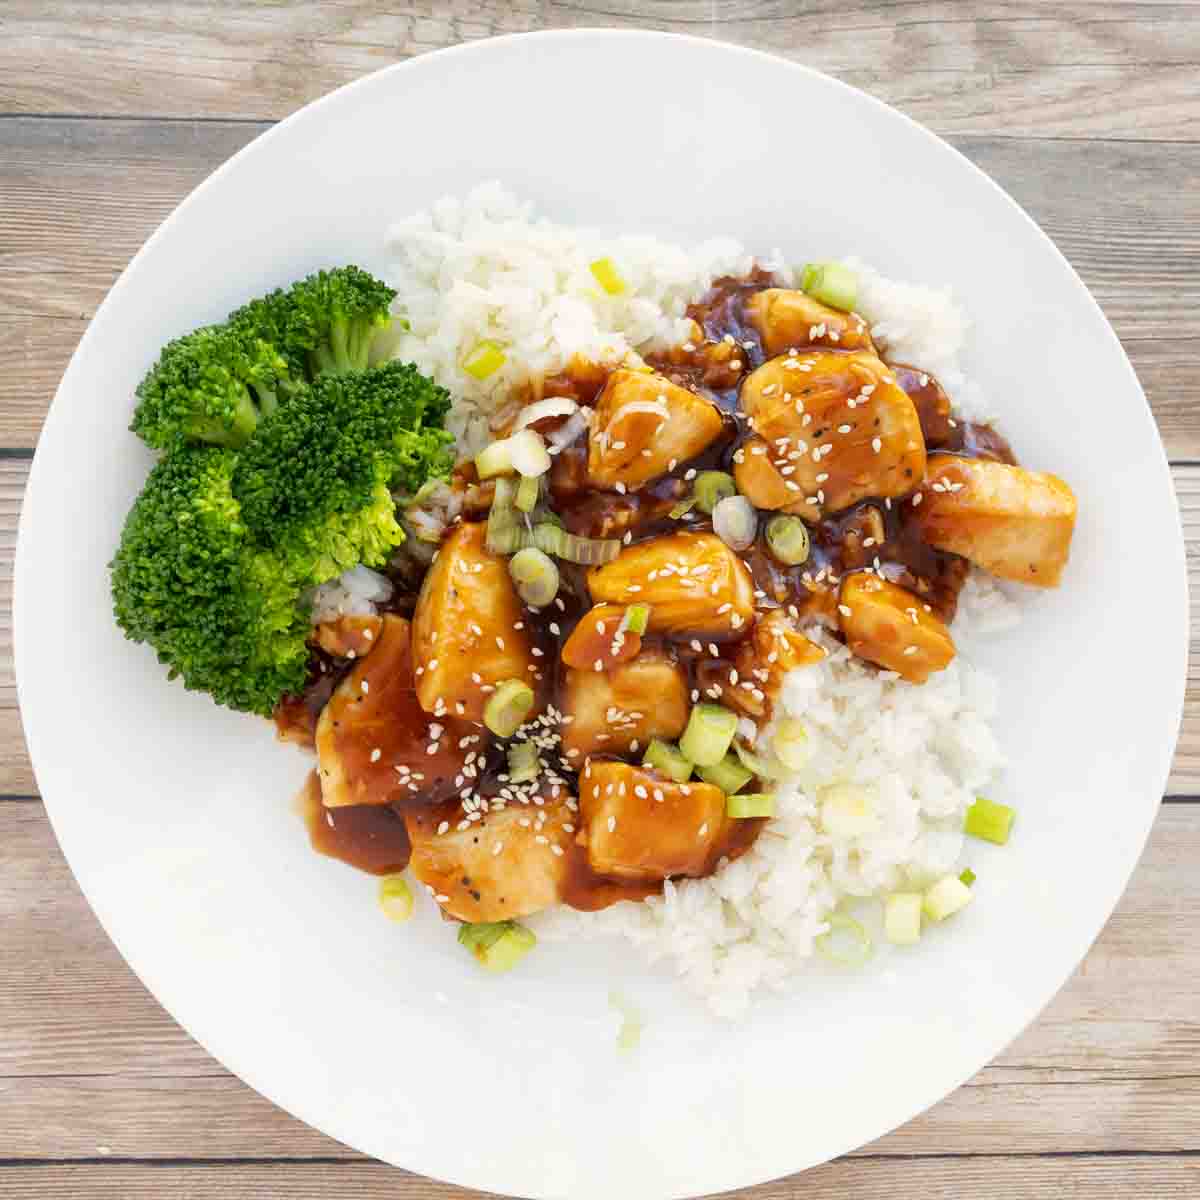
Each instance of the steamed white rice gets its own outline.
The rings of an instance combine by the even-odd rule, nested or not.
[[[963,655],[920,687],[861,663],[823,630],[809,632],[830,651],[822,664],[791,673],[785,683],[781,708],[804,722],[814,751],[810,765],[780,787],[776,814],[750,852],[709,878],[668,883],[663,896],[590,914],[559,907],[529,921],[542,938],[621,937],[654,962],[666,962],[716,1014],[738,1016],[759,988],[781,986],[810,960],[833,908],[910,885],[917,886],[958,868],[964,811],[1004,765],[989,723],[995,711],[995,684]],[[685,248],[646,237],[614,237],[539,220],[496,183],[397,223],[388,233],[396,285],[409,326],[395,352],[432,375],[457,397],[450,424],[466,454],[486,440],[488,419],[516,387],[563,368],[574,354],[609,362],[690,336],[684,310],[721,275],[746,272],[755,258],[734,240],[720,239]],[[985,417],[988,408],[962,371],[960,357],[970,326],[947,290],[887,279],[865,264],[850,259],[860,279],[859,309],[871,323],[874,338],[895,357],[923,366],[940,379],[964,416]],[[874,795],[878,830],[853,840],[829,837],[814,820],[822,789],[834,783],[859,784]],[[1018,617],[1008,591],[986,576],[973,572],[963,592],[954,632],[958,640],[1008,628]],[[485,338],[505,344],[508,362],[482,383],[461,370],[464,358]],[[599,258],[612,258],[629,289],[617,298],[601,293],[588,267]],[[790,269],[770,262],[788,280]]]

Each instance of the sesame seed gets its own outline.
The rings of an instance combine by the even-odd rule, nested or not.
[[[906,656],[915,655],[918,651],[918,647],[914,645],[911,645],[904,648],[903,653]]]
[[[882,448],[882,441],[878,436],[872,439],[872,448],[875,453],[880,453]]]
[[[498,649],[502,651],[505,649],[505,644],[504,639],[498,635],[494,638]]]
[[[361,681],[361,690],[363,694],[369,693],[369,682],[365,679]]]
[[[564,852],[560,845],[555,844],[550,847],[552,852],[555,856],[563,856]]]
[[[923,495],[918,492],[912,498],[911,502],[913,507],[919,506],[923,499]]]
[[[707,834],[709,827],[707,821],[700,826],[698,833],[698,837],[703,838]]]
[[[838,610],[843,616],[848,617],[852,616],[852,610],[848,605],[842,604],[838,604]]]
[[[437,828],[437,835],[444,835],[450,828],[448,821],[442,821]]]

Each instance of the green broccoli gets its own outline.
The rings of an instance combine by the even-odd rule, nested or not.
[[[248,304],[231,314],[230,325],[275,345],[288,361],[293,374],[306,373],[311,379],[321,374],[339,374],[367,368],[370,345],[375,333],[390,322],[389,308],[396,291],[361,269],[352,265],[315,273],[284,290],[278,290]]]
[[[269,715],[282,693],[301,690],[307,671],[309,623],[298,602],[301,588],[274,553],[253,543],[231,489],[237,455],[227,449],[181,445],[156,465],[128,516],[111,567],[115,620],[130,640],[150,643],[172,678],[180,676],[188,689],[208,691],[220,704]]]
[[[265,421],[239,456],[233,485],[246,522],[256,536],[278,548],[294,569],[318,584],[359,563],[380,565],[403,539],[390,493],[394,490],[413,491],[430,476],[447,473],[453,464],[452,437],[440,427],[449,403],[449,394],[409,365],[394,362],[365,372],[321,377],[290,400],[272,419]]]
[[[168,449],[180,441],[198,441],[236,449],[246,443],[261,418],[276,409],[280,393],[292,387],[286,361],[267,341],[224,326],[208,326],[171,341],[136,390],[138,402],[130,428],[153,448]]]
[[[208,691],[222,705],[269,715],[283,694],[301,691],[306,678],[311,630],[308,590],[358,564],[381,566],[405,536],[396,520],[392,487],[414,491],[426,478],[451,468],[450,435],[438,427],[448,407],[448,394],[409,365],[391,364],[354,375],[325,377],[299,389],[259,423],[241,451],[177,442],[153,471],[129,515],[111,569],[116,621],[130,639],[151,644],[164,664],[190,688]]]

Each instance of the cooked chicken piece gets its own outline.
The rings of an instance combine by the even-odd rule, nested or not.
[[[828,307],[801,291],[773,288],[756,293],[746,304],[747,317],[759,333],[765,353],[769,356],[779,355],[791,350],[812,346],[830,346],[845,350],[865,349],[874,352],[867,323],[856,313],[848,313]]]
[[[650,607],[648,632],[676,636],[741,637],[754,610],[754,584],[744,562],[714,534],[681,532],[638,543],[623,550],[613,562],[590,570],[587,581],[594,601],[621,604],[643,603]]]
[[[635,489],[672,469],[673,464],[696,456],[721,434],[724,420],[712,402],[656,374],[622,368],[614,371],[598,399],[589,439],[588,476],[593,487]]]
[[[578,818],[567,806],[566,793],[554,797],[546,793],[537,805],[516,804],[487,812],[482,819],[461,830],[462,810],[449,811],[449,806],[407,810],[405,820],[412,846],[411,868],[417,880],[432,889],[435,896],[448,897],[438,905],[448,915],[470,923],[515,919],[552,906],[559,901],[571,858],[578,854],[573,828]],[[443,833],[436,832],[444,823],[448,826]]]
[[[373,648],[382,628],[382,619],[376,615],[343,615],[332,621],[320,623],[316,628],[316,640],[321,649],[332,656],[351,659],[365,657]]]
[[[630,630],[621,628],[628,610],[623,606],[608,604],[597,604],[581,618],[562,647],[561,660],[566,666],[584,671],[604,671],[636,657],[641,648],[642,640],[640,635]]]
[[[916,409],[907,394],[897,386],[890,370],[872,353],[815,351],[772,359],[746,378],[739,399],[752,427],[769,445],[769,460],[785,478],[785,490],[807,506],[791,509],[811,520],[826,512],[840,511],[868,496],[893,497],[905,495],[920,483],[925,469],[925,446]]]
[[[726,821],[724,794],[715,786],[696,781],[681,785],[656,772],[618,761],[588,759],[580,780],[580,802],[583,826],[579,841],[586,845],[590,866],[600,874],[632,879],[663,879],[674,876],[701,876],[708,871]]]
[[[453,779],[462,769],[466,754],[479,750],[486,733],[464,721],[450,717],[431,719],[418,703],[414,687],[410,622],[393,615],[386,615],[374,650],[343,679],[319,717],[315,738],[324,807],[330,808],[366,804],[385,804],[420,792],[436,798],[453,790]]]
[[[778,455],[772,455],[769,444],[758,435],[751,435],[735,452],[733,472],[738,491],[760,509],[787,512],[815,520],[820,506],[809,502],[794,479],[795,469],[785,477],[780,471],[796,464],[786,461],[776,466]]]
[[[957,427],[954,419],[951,400],[936,378],[917,368],[902,364],[890,364],[897,383],[914,402],[928,450],[951,441]]]
[[[572,764],[578,765],[587,754],[602,752],[621,754],[630,752],[635,744],[642,751],[653,737],[674,741],[684,730],[690,712],[685,669],[660,646],[647,646],[632,661],[598,673],[594,670],[566,670],[561,708],[568,721],[562,728],[562,752]]]
[[[931,546],[960,555],[1000,577],[1042,587],[1056,587],[1068,558],[1076,516],[1076,499],[1069,486],[1054,474],[1034,472],[1000,462],[941,454],[930,457],[921,504],[913,511],[923,537]]]
[[[453,529],[425,578],[413,618],[413,647],[417,679],[417,694],[424,709],[435,714],[450,714],[480,722],[490,692],[503,680],[520,679],[535,684],[536,661],[528,628],[516,628],[525,615],[503,557],[490,553],[485,546],[485,526],[480,523],[462,523]]]
[[[777,699],[785,675],[792,670],[817,663],[825,657],[825,651],[801,633],[784,608],[778,608],[761,615],[756,621],[751,635],[740,644],[734,656],[734,665],[738,675],[738,682],[735,686],[723,685],[722,702],[755,719],[766,716]]]
[[[944,669],[954,658],[956,651],[949,630],[916,595],[871,573],[861,572],[846,576],[841,585],[838,610],[841,628],[851,651],[858,656],[896,673],[910,682],[921,684],[934,672]]]

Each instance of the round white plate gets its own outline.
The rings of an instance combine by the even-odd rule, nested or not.
[[[284,121],[225,164],[149,239],[99,310],[67,371],[41,438],[22,515],[16,574],[16,646],[21,707],[39,783],[65,855],[105,928],[154,995],[213,1055],[275,1103],[362,1152],[447,1181],[525,1197],[656,1199],[719,1191],[781,1176],[858,1147],[912,1117],[970,1077],[1035,1017],[1080,960],[1116,903],[1143,846],[1168,770],[1181,710],[1186,656],[1186,581],[1180,526],[1165,457],[1143,395],[1113,332],[1065,260],[1013,201],[955,151],[895,111],[836,81],[768,56],[712,42],[648,34],[585,31],[496,39],[416,59],[345,87]],[[1021,809],[1011,845],[975,850],[979,899],[961,920],[851,976],[815,972],[732,1028],[708,1019],[666,973],[642,969],[627,947],[546,947],[512,976],[484,977],[427,908],[407,927],[381,919],[370,878],[311,853],[290,801],[308,766],[267,727],[169,683],[148,649],[127,644],[111,622],[106,565],[151,458],[127,429],[134,387],[164,341],[323,264],[380,261],[384,229],[394,218],[495,177],[558,220],[692,240],[722,233],[800,259],[858,253],[894,277],[950,284],[977,324],[968,361],[1025,464],[1061,473],[1079,493],[1080,522],[1063,588],[1032,598],[1023,628],[992,643],[986,663],[1002,678],[1001,736],[1012,761],[1001,794]],[[639,1051],[619,1055],[609,993],[616,986],[642,1009],[649,1023]]]

